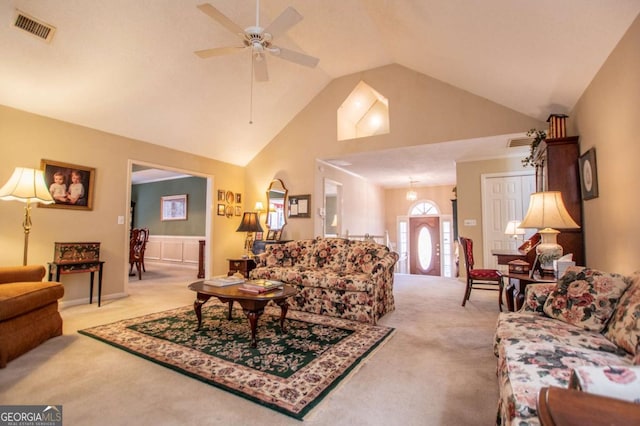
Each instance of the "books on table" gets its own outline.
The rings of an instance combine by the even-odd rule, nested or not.
[[[222,287],[237,284],[243,283],[246,281],[243,277],[235,275],[230,276],[222,275],[223,276],[218,276],[210,278],[211,279],[204,280],[204,284],[213,286],[218,287]]]
[[[260,280],[256,280],[246,281],[239,286],[238,289],[245,292],[249,293],[258,294],[268,292],[274,290],[283,288],[283,282],[274,280]]]

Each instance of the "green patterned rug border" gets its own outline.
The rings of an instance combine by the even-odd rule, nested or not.
[[[297,419],[301,420],[358,367],[378,348],[392,336],[395,330],[390,327],[369,324],[289,310],[287,317],[287,326],[296,321],[349,330],[350,334],[289,377],[280,377],[186,346],[171,341],[165,337],[156,337],[135,330],[141,325],[173,317],[194,318],[192,305],[140,316],[82,330],[78,332],[178,372],[252,401]],[[210,303],[203,307],[203,328],[206,332],[207,322],[214,315],[226,315],[226,305]],[[261,331],[265,334],[264,323],[276,322],[279,315],[279,308],[268,306],[258,325],[258,345],[259,349]],[[248,332],[248,322],[241,310],[235,309],[233,319],[243,324]]]

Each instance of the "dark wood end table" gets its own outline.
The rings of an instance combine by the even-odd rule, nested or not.
[[[237,272],[241,273],[246,279],[249,279],[249,275],[250,271],[256,267],[256,264],[254,260],[250,258],[243,258],[239,259],[227,259],[229,263],[229,270],[228,275],[232,275]]]
[[[55,273],[55,281],[60,283],[60,275],[90,272],[90,288],[89,303],[92,304],[94,281],[94,277],[96,270],[98,273],[98,307],[101,306],[102,279],[103,273],[103,266],[105,262],[97,260],[99,261],[91,261],[70,263],[48,262],[48,280],[51,281]]]
[[[271,301],[277,304],[281,309],[280,322],[280,326],[282,333],[286,333],[285,320],[288,309],[287,299],[297,293],[297,290],[293,287],[285,285],[280,289],[276,289],[268,292],[257,294],[249,293],[238,290],[241,284],[219,287],[205,284],[204,281],[197,281],[188,286],[189,289],[196,292],[197,296],[194,302],[194,308],[198,321],[198,325],[196,330],[200,330],[202,322],[202,305],[208,301],[211,297],[216,297],[223,303],[228,303],[228,312],[227,319],[231,321],[233,302],[237,302],[242,308],[249,321],[251,332],[251,346],[255,348],[257,345],[256,330],[259,317],[263,314],[265,306]]]

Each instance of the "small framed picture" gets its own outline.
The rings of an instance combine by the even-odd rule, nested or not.
[[[166,196],[161,197],[161,221],[187,220],[187,194]]]
[[[236,204],[241,204],[242,200],[242,195],[240,193],[236,193],[235,196],[235,200]]]
[[[275,240],[275,236],[276,232],[275,230],[269,230],[267,234],[267,236],[266,240]]]
[[[282,232],[281,230],[277,230],[279,231],[275,231],[274,238],[274,240],[279,241],[280,241]]]
[[[288,201],[289,203],[288,214],[290,218],[311,218],[310,214],[311,208],[310,204],[311,202],[311,197],[308,193],[304,195],[295,195],[289,196]]]
[[[241,216],[242,214],[242,210],[241,206],[236,206],[235,209],[235,216]]]
[[[55,202],[54,204],[38,204],[38,207],[70,209],[85,210],[92,210],[92,206],[95,176],[95,168],[76,165],[43,159],[41,162],[41,168],[44,172],[45,182]]]
[[[598,183],[595,148],[591,148],[579,157],[579,164],[582,200],[586,200],[592,199],[598,197]]]
[[[256,232],[255,236],[255,240],[260,241],[263,239],[263,232]]]
[[[225,214],[227,218],[230,218],[234,216],[234,207],[230,205],[227,205],[226,207]]]
[[[235,195],[234,194],[232,191],[227,191],[226,194],[226,202],[229,204],[233,204],[235,199]]]
[[[221,216],[225,216],[225,205],[223,204],[218,204],[217,207],[217,215]]]
[[[217,195],[217,201],[220,202],[224,202],[226,198],[226,191],[224,190],[218,190]]]

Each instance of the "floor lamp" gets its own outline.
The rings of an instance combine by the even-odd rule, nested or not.
[[[28,168],[16,167],[8,182],[0,189],[0,200],[16,200],[26,203],[23,225],[24,233],[24,242],[23,265],[27,265],[28,242],[30,230],[32,225],[31,218],[31,202],[39,202],[45,204],[52,204],[54,201],[49,192],[46,186],[43,171]]]

